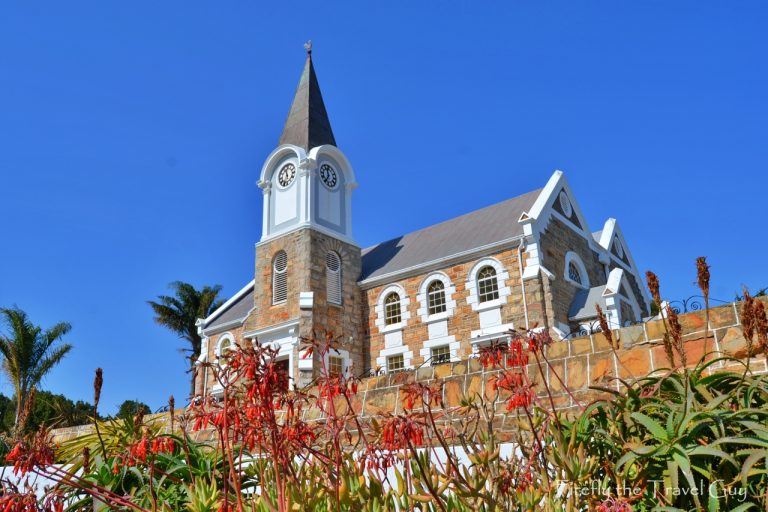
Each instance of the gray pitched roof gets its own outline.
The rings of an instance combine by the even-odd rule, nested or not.
[[[579,290],[572,301],[568,315],[569,319],[575,321],[596,318],[597,315],[595,305],[599,305],[603,310],[607,309],[603,293],[606,287],[605,285],[593,287],[588,290],[583,289]]]
[[[217,315],[211,322],[204,327],[204,332],[214,332],[219,329],[228,327],[233,323],[243,323],[251,310],[254,306],[254,289],[252,286],[249,291],[244,294],[231,304],[222,312]]]
[[[464,215],[376,245],[363,250],[361,281],[401,271],[437,260],[453,256],[522,235],[523,227],[518,221],[522,213],[529,210],[540,193],[541,188],[522,195],[472,212]]]
[[[308,151],[312,148],[326,144],[336,145],[334,137],[322,97],[312,61],[311,53],[309,53],[286,121],[278,144],[293,144],[301,147]]]

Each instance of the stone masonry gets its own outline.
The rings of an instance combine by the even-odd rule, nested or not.
[[[617,378],[630,380],[669,368],[661,341],[664,333],[664,326],[660,319],[613,331],[614,338],[619,340],[620,348],[613,350],[602,333],[552,343],[545,351],[546,360],[544,378],[540,375],[538,367],[531,363],[527,369],[531,381],[535,383],[540,396],[544,396],[544,380],[549,386],[557,408],[578,411],[579,404],[583,405],[604,395],[600,388],[620,389],[622,384]],[[361,417],[376,417],[385,414],[397,414],[403,411],[403,386],[412,382],[441,383],[446,407],[457,406],[464,397],[471,399],[491,395],[491,384],[498,370],[485,370],[475,357],[463,361],[368,378],[361,382],[358,393],[352,401],[354,412]],[[739,320],[739,302],[710,309],[710,335],[704,339],[705,312],[698,311],[680,315],[689,365],[693,366],[706,354],[707,360],[727,356],[740,360],[731,362],[720,361],[713,364],[708,371],[742,371],[747,363],[746,343]],[[91,426],[53,430],[54,440],[61,442],[92,431]],[[765,353],[748,359],[749,366],[754,373],[768,373]],[[502,430],[511,430],[515,422],[514,412],[506,414],[500,406],[498,424]],[[317,409],[311,408],[305,411],[305,420],[323,420]],[[758,298],[768,305],[768,298]],[[210,437],[203,432],[202,438]]]

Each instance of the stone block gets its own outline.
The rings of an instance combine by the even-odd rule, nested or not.
[[[403,386],[415,382],[416,378],[416,371],[402,371],[391,375],[390,382],[390,386]]]
[[[641,343],[646,342],[644,326],[642,325],[633,325],[620,329],[620,346],[627,348]]]
[[[452,370],[452,374],[456,376],[465,375],[467,372],[467,361],[460,361],[462,362],[457,362],[450,365]]]
[[[727,329],[723,337],[719,341],[720,349],[723,355],[738,358],[744,358],[747,354],[747,345],[741,327],[732,327]]]
[[[434,371],[433,367],[429,366],[424,366],[416,370],[416,380],[420,381],[424,381],[431,380],[434,376]]]
[[[673,349],[674,359],[674,364],[669,361],[663,344],[660,343],[655,345],[651,348],[653,364],[653,371],[659,370],[670,369],[680,364],[679,358]]]
[[[648,341],[657,340],[662,339],[666,331],[662,320],[654,320],[656,321],[646,322],[645,326],[646,326],[647,337]]]
[[[380,389],[366,392],[363,409],[364,416],[381,415],[387,413],[396,413],[398,395],[394,389]]]
[[[611,350],[611,345],[607,338],[605,334],[601,332],[598,332],[592,335],[593,341],[594,352],[596,353],[603,352]],[[615,343],[618,332],[616,331],[612,331],[612,335]]]
[[[690,312],[679,316],[679,321],[684,333],[685,332],[690,333],[698,331],[703,331],[705,328],[705,313],[702,311],[696,311],[694,312]]]
[[[443,379],[448,377],[452,375],[452,364],[442,364],[434,367],[434,375],[436,379]]]
[[[547,358],[551,360],[552,359],[566,358],[569,354],[569,341],[556,341],[547,347]]]
[[[576,356],[572,357],[567,360],[567,383],[568,387],[571,391],[586,387],[588,384],[588,368],[587,355],[582,356]]]
[[[703,358],[706,362],[712,360],[717,353],[712,352],[715,350],[714,338],[709,337],[706,342],[703,338],[685,343],[684,347],[687,359],[688,367],[696,366]]]
[[[580,337],[572,340],[571,343],[571,354],[574,355],[587,354],[592,352],[592,345],[590,337]]]
[[[482,364],[480,363],[479,359],[475,357],[472,357],[468,359],[468,373],[473,373],[482,372],[483,370]]]
[[[452,377],[444,380],[444,402],[449,407],[457,407],[464,396],[464,377]]]
[[[618,370],[619,374],[622,379],[637,379],[645,376],[651,371],[650,352],[646,347],[638,347],[630,350],[622,350],[618,352]]]
[[[732,304],[721,306],[710,309],[710,325],[712,328],[729,327],[737,324],[738,320]]]
[[[565,361],[556,361],[549,364],[548,370],[549,388],[551,392],[556,393],[563,392],[565,389],[562,383],[566,381],[566,376]]]
[[[591,355],[589,357],[590,375],[590,384],[604,385],[608,382],[612,382],[612,379],[615,375],[615,369],[612,353],[603,353],[605,354]]]
[[[466,395],[470,398],[474,400],[478,395],[483,397],[483,380],[482,375],[476,374],[467,377],[466,386]]]

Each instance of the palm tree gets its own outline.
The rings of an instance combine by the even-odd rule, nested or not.
[[[189,341],[191,348],[188,359],[190,363],[190,371],[192,371],[190,396],[194,395],[194,365],[201,352],[202,338],[198,332],[197,323],[198,319],[207,317],[225,302],[217,299],[222,286],[204,286],[201,290],[197,290],[193,285],[178,281],[170,284],[169,287],[175,292],[174,296],[158,296],[158,302],[147,301],[155,313],[155,322],[166,327],[183,338]]]
[[[16,408],[15,430],[19,434],[24,427],[21,415],[29,396],[32,391],[52,368],[57,365],[72,348],[71,344],[64,344],[54,348],[54,344],[71,330],[71,324],[62,322],[45,331],[31,322],[25,312],[15,306],[14,308],[0,308],[0,315],[5,321],[9,330],[8,336],[0,335],[0,352],[3,356],[2,368],[13,385],[17,399]]]

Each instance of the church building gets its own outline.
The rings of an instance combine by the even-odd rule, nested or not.
[[[255,266],[246,285],[207,318],[197,321],[204,340],[199,362],[215,362],[229,349],[247,343],[271,344],[278,350],[277,359],[294,385],[304,386],[318,376],[322,364],[317,353],[307,354],[301,340],[315,332],[330,332],[340,340],[339,351],[326,355],[325,365],[331,372],[376,373],[401,371],[470,358],[493,340],[503,340],[510,329],[548,329],[555,339],[567,338],[570,333],[594,328],[597,304],[602,307],[613,329],[639,321],[650,314],[650,298],[617,220],[609,218],[596,233],[591,231],[563,171],[542,179],[543,187],[367,248],[359,247],[353,234],[353,196],[359,177],[336,141],[321,94],[310,50],[277,147],[266,157],[257,183],[263,192],[263,230],[255,251]],[[196,379],[196,394],[203,395],[220,391],[210,372],[201,366]],[[359,174],[360,185],[365,186],[365,174]]]

